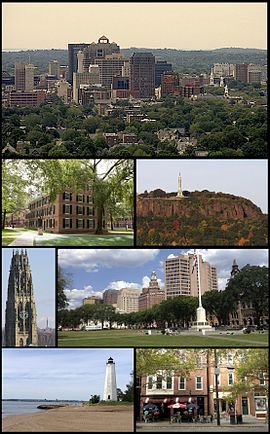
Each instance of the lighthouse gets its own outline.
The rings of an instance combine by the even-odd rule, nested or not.
[[[103,400],[106,401],[117,401],[117,390],[116,379],[115,364],[112,358],[110,357],[107,362],[106,365],[105,381],[104,386]]]
[[[177,198],[181,198],[183,197],[182,186],[182,178],[180,173],[179,172],[178,181],[178,185]]]

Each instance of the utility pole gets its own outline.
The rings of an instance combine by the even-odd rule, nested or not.
[[[218,366],[218,362],[217,351],[218,350],[214,349],[215,367],[214,371],[215,377],[215,382],[216,400],[217,418],[217,425],[220,426],[220,414],[219,403],[218,386],[218,379],[220,371],[220,370]]]

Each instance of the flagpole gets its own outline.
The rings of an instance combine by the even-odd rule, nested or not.
[[[200,271],[199,254],[197,250],[197,260],[198,276],[198,287],[199,303],[199,307],[202,307],[201,290],[200,277]]]

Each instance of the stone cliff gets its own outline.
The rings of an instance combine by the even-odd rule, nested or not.
[[[263,215],[261,210],[254,203],[247,199],[229,194],[210,192],[193,192],[183,199],[177,199],[170,193],[166,194],[162,197],[153,197],[152,193],[137,195],[137,217],[149,217],[153,216],[170,218],[171,217],[189,217],[195,214],[199,214],[203,217],[211,217],[222,220],[240,220],[256,218]]]

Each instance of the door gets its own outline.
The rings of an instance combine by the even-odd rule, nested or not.
[[[244,397],[242,397],[242,407],[243,415],[248,415],[249,413],[248,403],[248,399]]]

